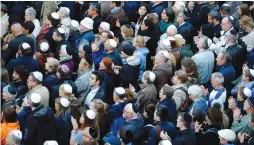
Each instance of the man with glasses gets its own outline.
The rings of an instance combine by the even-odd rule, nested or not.
[[[98,32],[98,29],[102,21],[102,17],[100,16],[101,8],[100,4],[96,2],[95,2],[91,4],[88,10],[88,15],[89,13],[90,18],[92,18],[94,22],[93,26],[93,30],[94,34],[98,34],[99,30]]]

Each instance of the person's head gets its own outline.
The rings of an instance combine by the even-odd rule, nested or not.
[[[93,144],[96,145],[96,141],[98,137],[98,131],[93,127],[85,127],[82,131],[82,140],[84,144],[90,145],[91,142],[91,144],[92,145],[93,145],[92,143],[95,143]]]
[[[81,59],[85,57],[86,55],[90,55],[92,53],[92,49],[90,45],[91,44],[83,44],[85,45],[81,45],[78,49],[78,54],[80,59],[81,57]]]
[[[24,42],[20,44],[18,48],[18,54],[22,56],[29,56],[30,55],[31,56],[33,52],[32,48],[31,48],[30,44],[29,44],[25,42]]]
[[[5,141],[6,145],[19,145],[21,143],[22,137],[22,132],[19,130],[10,130],[7,136]]]
[[[89,79],[89,82],[90,86],[99,86],[102,84],[104,77],[103,79],[103,74],[101,72],[97,71],[93,71]]]
[[[60,145],[56,142],[58,141],[52,140],[48,140],[46,141],[45,141],[43,145]]]
[[[158,105],[157,107],[156,105],[156,109],[154,113],[154,120],[156,121],[167,122],[168,116],[168,108],[166,106],[162,105]]]
[[[123,38],[131,37],[132,36],[134,32],[131,26],[132,25],[126,24],[122,26],[121,29],[121,33]]]
[[[223,18],[221,23],[221,27],[223,31],[227,31],[233,27],[233,24],[235,20],[234,21],[234,17],[230,16],[225,17]]]
[[[195,76],[197,73],[197,66],[193,59],[189,58],[184,58],[181,62],[181,66],[182,64],[181,69],[184,70],[187,74],[189,76]]]
[[[181,130],[187,129],[191,127],[190,126],[192,121],[192,116],[187,113],[180,113],[178,116],[177,120],[177,124],[176,127],[177,127]]]
[[[176,21],[180,24],[184,23],[187,18],[185,14],[183,13],[179,13],[177,16],[177,20]]]
[[[243,68],[242,79],[242,80],[246,82],[250,82],[254,80],[254,70],[253,69],[245,68],[244,70]]]
[[[204,36],[205,37],[201,37],[198,41],[197,43],[197,47],[200,51],[200,49],[208,49],[209,48],[208,43],[208,37]]]
[[[72,95],[73,89],[71,85],[67,84],[62,84],[59,88],[59,96],[62,97],[71,97]]]
[[[99,117],[106,115],[107,115],[108,109],[108,104],[103,102],[101,99],[93,99],[89,107],[89,108],[95,112]]]
[[[57,70],[56,77],[57,75],[58,79],[64,78],[68,78],[70,74],[70,70],[68,66],[63,64],[64,65],[60,65]]]
[[[144,48],[146,44],[143,36],[137,35],[133,40],[133,46],[136,48]]]
[[[114,89],[113,95],[113,99],[116,104],[118,102],[124,100],[125,96],[126,96],[126,92],[124,88],[120,87],[118,87]]]
[[[113,51],[117,46],[117,42],[113,39],[109,39],[105,42],[104,47],[106,51]]]
[[[161,19],[166,21],[169,22],[173,22],[175,17],[175,15],[173,11],[171,11],[173,10],[169,8],[165,8],[162,12],[161,15]]]
[[[237,107],[237,102],[236,98],[235,98],[231,96],[228,100],[228,108],[233,109],[233,108]]]
[[[179,1],[175,2],[175,3],[172,8],[172,10],[176,13],[174,14],[178,14],[184,12],[184,11],[186,8],[185,7],[185,3],[184,2],[180,2]]]
[[[101,10],[101,6],[100,3],[95,2],[91,4],[90,5],[88,10],[88,14],[93,17],[99,15],[100,15]]]
[[[143,115],[145,118],[153,119],[155,110],[155,105],[152,103],[146,103],[144,108]]]
[[[149,11],[148,6],[146,3],[142,2],[139,6],[138,12],[138,16],[142,18],[141,19],[140,21],[142,22],[144,18],[148,13],[148,9]]]
[[[0,15],[1,16],[2,16],[8,12],[8,9],[6,5],[2,3],[0,3],[1,8]]]
[[[129,120],[137,117],[138,109],[137,105],[136,105],[132,103],[128,103],[124,108],[123,113],[123,117],[127,120]]]
[[[48,25],[53,25],[51,26],[57,27],[59,25],[60,21],[60,17],[58,13],[54,12],[50,13],[45,17],[44,23]]]
[[[47,60],[47,62],[45,64],[45,70],[49,72],[57,72],[57,70],[60,64],[58,60],[52,57],[48,57]]]
[[[29,75],[28,79],[27,80],[27,85],[29,90],[30,90],[35,87],[41,84],[43,80],[43,76],[41,72],[35,71],[36,72],[31,72]]]
[[[69,108],[70,102],[67,98],[61,97],[59,97],[55,99],[55,111],[56,109],[55,117],[62,116],[64,116],[66,112],[67,112]]]
[[[153,22],[149,19],[148,18],[144,20],[140,27],[141,32],[142,31],[147,31],[145,30],[150,31],[154,30],[154,26]]]
[[[238,37],[238,33],[233,29],[234,30],[230,30],[230,31],[226,36],[226,41],[227,45],[234,44],[236,44],[239,36]]]
[[[4,87],[2,91],[3,91],[2,94],[2,96],[3,100],[7,101],[10,100],[15,100],[17,95],[17,91],[16,87],[11,85],[8,85]]]
[[[147,84],[151,84],[155,81],[156,77],[156,75],[154,74],[155,73],[149,70],[148,70],[144,72],[142,76],[142,83]]]
[[[161,50],[156,54],[154,64],[157,65],[166,64],[167,63],[169,59],[169,55],[168,51],[162,50]]]
[[[28,104],[33,108],[39,107],[41,103],[41,95],[37,93],[31,93],[28,97]]]
[[[44,53],[48,53],[50,51],[50,47],[48,41],[44,39],[45,40],[42,40],[39,42],[37,51],[43,54]]]
[[[254,24],[253,19],[248,16],[244,15],[240,18],[239,22],[240,26],[240,28],[243,30],[249,32],[253,30],[254,26]]]
[[[208,15],[208,23],[212,25],[213,26],[217,23],[219,22],[219,13],[216,11],[211,11]]]
[[[11,26],[11,31],[14,36],[18,36],[18,35],[22,34],[22,25],[21,27],[20,23],[16,23],[12,25]]]
[[[94,22],[93,19],[89,18],[90,17],[85,17],[80,23],[80,30],[81,32],[85,32],[91,30],[93,30],[93,26]]]
[[[65,39],[65,35],[66,33],[64,29],[62,28],[56,28],[53,33],[52,37],[54,41],[58,42]]]
[[[250,97],[246,99],[244,103],[243,110],[247,112],[248,114],[251,110],[251,112],[254,112],[254,97]]]
[[[102,34],[102,32],[106,31],[110,31],[110,27],[109,23],[105,22],[101,22],[98,28],[100,34]]]
[[[36,12],[33,7],[30,7],[26,9],[25,12],[25,17],[24,15],[25,21],[33,21],[36,17]]]
[[[220,52],[217,57],[216,60],[217,65],[219,66],[228,65],[226,64],[231,64],[232,60],[232,58],[230,54],[226,52]]]
[[[101,43],[105,43],[108,39],[113,39],[113,35],[109,32],[111,31],[104,30],[106,31],[103,31],[100,37],[100,41]]]
[[[9,73],[8,72],[5,68],[1,68],[1,81],[7,84],[9,83]]]
[[[1,115],[2,122],[7,123],[13,123],[17,122],[17,115],[16,111],[14,107],[6,107],[8,108],[4,108],[2,113],[2,117]]]
[[[162,99],[168,98],[172,98],[174,90],[172,87],[167,84],[165,84],[161,89],[159,93],[159,98]]]
[[[193,85],[188,88],[188,92],[190,99],[194,102],[197,98],[198,100],[202,98],[202,92],[203,94],[201,87],[198,85]]]
[[[60,7],[60,8],[57,13],[59,14],[61,20],[65,18],[69,18],[70,13],[70,9],[67,7]]]
[[[79,122],[81,125],[81,129],[85,129],[87,127],[93,127],[98,128],[98,121],[96,119],[96,113],[94,111],[90,110],[86,110],[83,108],[81,108],[81,115],[79,121]]]
[[[112,73],[113,72],[112,67],[112,63],[113,63],[111,58],[107,57],[104,57],[100,63],[99,66],[99,70],[102,70],[107,73]]]
[[[22,25],[21,23],[22,27],[23,34],[28,35],[32,34],[33,30],[34,32],[35,26],[33,22],[29,20],[30,21],[25,21]]]
[[[123,143],[125,145],[126,145],[132,142],[132,141],[134,137],[134,135],[130,128],[126,127],[124,127],[120,129],[119,132],[118,136],[122,144]]]
[[[28,72],[26,67],[22,65],[18,65],[20,66],[16,66],[14,69],[13,75],[12,76],[13,80],[17,82],[18,81],[26,81],[28,77]],[[3,78],[2,79],[3,81]]]
[[[214,33],[212,25],[208,24],[202,24],[200,30],[199,38],[200,37],[206,36],[212,40],[214,36]]]
[[[173,55],[170,51],[169,56],[168,64],[174,65],[175,67],[176,63],[176,59],[174,55]]]
[[[161,50],[170,51],[171,49],[171,44],[169,40],[167,39],[163,39],[159,41],[158,44],[157,50]]]
[[[175,74],[172,79],[172,83],[175,85],[180,84],[184,84],[188,81],[188,77],[186,72],[182,70],[179,70],[175,72]]]
[[[121,49],[122,47],[121,56],[123,58],[127,58],[128,56],[132,56],[135,50],[135,49],[132,44],[131,42],[127,41],[123,41],[120,45]]]
[[[166,34],[167,32],[167,37],[174,36],[177,34],[177,29],[175,25],[170,25],[167,29]]]
[[[66,47],[68,46],[66,45],[61,45],[59,53],[60,61],[61,59],[61,57],[66,57],[71,56],[71,52],[72,53],[70,49]]]
[[[223,129],[219,131],[218,132],[218,133],[221,145],[222,144],[227,144],[234,143],[236,139],[236,134],[233,130],[229,129]]]
[[[222,112],[218,109],[209,107],[208,109],[207,107],[206,114],[206,119],[205,117],[206,121],[206,124],[210,125],[214,124],[217,125],[221,125],[223,121]]]
[[[90,68],[92,68],[93,64],[93,61],[90,55],[85,55],[84,58],[81,59],[79,65],[79,72],[82,72]]]
[[[110,4],[110,8],[121,7],[121,3],[122,5],[121,1],[111,1]]]
[[[223,4],[220,8],[220,13],[222,18],[229,16],[230,12],[230,6],[227,4]]]
[[[181,36],[183,35],[177,34],[176,35],[172,37],[175,39],[176,43],[176,48],[179,48],[185,45],[186,44],[186,40]]]
[[[224,75],[223,77],[222,73],[218,72],[216,72],[212,74],[211,79],[211,83],[213,87],[213,88],[217,89],[219,87],[223,86],[224,80]]]
[[[242,4],[238,7],[237,12],[240,17],[244,15],[249,16],[250,16],[250,10],[248,5],[246,4]]]

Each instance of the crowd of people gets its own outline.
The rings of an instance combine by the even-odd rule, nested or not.
[[[1,109],[1,145],[144,145],[254,145],[254,2],[228,1],[229,2],[199,1],[173,2],[153,1],[149,2],[131,1],[44,1],[23,2],[19,1],[2,1],[1,6]]]

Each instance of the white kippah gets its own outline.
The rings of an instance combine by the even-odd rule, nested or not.
[[[252,91],[248,88],[244,88],[243,93],[244,91],[244,93],[247,97],[251,97],[252,95]]]
[[[254,69],[250,69],[250,72],[253,77],[254,77]]]
[[[55,141],[54,140],[50,141],[45,141],[43,145],[57,145],[59,144]]]
[[[175,25],[171,25],[166,29],[177,29]]]
[[[64,29],[60,27],[61,28],[58,28],[59,33],[64,34],[65,34],[65,30]]]
[[[149,74],[150,81],[154,82],[152,81],[154,81],[156,77],[154,73],[150,71]]]
[[[229,4],[224,4],[221,6],[226,6],[230,7]]]
[[[22,139],[22,132],[19,130],[13,130],[11,131],[17,138]]]
[[[117,87],[116,89],[115,87],[115,92],[118,94],[122,95],[125,94],[125,89],[122,87]]]
[[[113,37],[114,37],[114,33],[111,31],[109,31]]]
[[[25,42],[23,43],[22,44],[22,48],[24,49],[31,48],[29,44]]]
[[[46,42],[42,42],[40,45],[40,50],[44,52],[47,52],[49,49],[49,44]]]
[[[54,12],[52,12],[51,15],[54,19],[59,19],[59,17],[60,17],[58,13]]]
[[[110,27],[109,23],[105,22],[101,22],[100,26],[99,27],[103,29],[103,30],[110,31]]]
[[[43,76],[41,72],[37,71],[36,71],[32,73],[34,74],[33,75],[37,80],[42,81],[43,81]]]
[[[75,20],[71,20],[71,25],[75,28],[79,28],[79,22]]]
[[[63,97],[60,99],[61,106],[62,105],[64,107],[69,107],[70,102],[69,101],[69,100]]]
[[[116,48],[117,46],[117,42],[113,39],[109,39],[109,42],[110,46]]]
[[[164,48],[168,48],[171,47],[171,44],[169,40],[168,39],[164,39],[159,42],[161,42],[161,46]]]
[[[172,145],[172,143],[168,140],[162,140],[162,142],[161,140],[159,144],[162,145]]]
[[[87,117],[92,120],[95,119],[96,115],[94,111],[90,110],[87,110],[86,113]]]
[[[63,84],[63,89],[64,87],[65,92],[70,93],[72,93],[72,89],[71,85],[67,84]]]
[[[36,93],[32,93],[34,94],[31,94],[30,98],[33,103],[40,103],[41,102],[41,98],[40,94]]]
[[[183,39],[182,35],[180,34],[176,34],[174,37],[178,38]]]

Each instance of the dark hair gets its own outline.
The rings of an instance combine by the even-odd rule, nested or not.
[[[166,13],[166,14],[168,17],[168,23],[171,22],[173,22],[175,18],[175,14],[172,10],[171,8],[166,8],[164,9]]]
[[[158,105],[156,108],[156,115],[160,117],[160,121],[163,122],[167,121],[168,117],[168,108],[166,106],[162,105]]]
[[[22,81],[23,81],[27,80],[28,76],[28,73],[27,68],[23,65],[18,65],[20,66],[16,66],[14,69],[14,70],[20,77]]]
[[[65,39],[65,34],[63,34],[58,31],[58,28],[55,28],[54,32],[56,32],[57,37],[62,37],[60,38]]]
[[[121,1],[112,1],[113,4],[114,2],[116,6],[119,7],[121,6]]]
[[[28,33],[31,34],[32,34],[33,30],[34,32],[35,27],[34,23],[31,21],[27,21],[21,24],[24,29],[28,30]]]
[[[96,77],[96,81],[100,81],[99,85],[100,84],[101,85],[102,84],[104,79],[103,76],[102,72],[98,71],[93,71],[92,74],[94,74]]]
[[[212,11],[207,15],[211,17],[211,19],[217,19],[215,20],[219,21],[219,13],[216,11]]]
[[[253,81],[254,79],[254,78],[250,72],[250,69],[244,69],[243,72],[244,72],[246,77],[249,77],[249,81]]]
[[[220,9],[220,10],[229,14],[230,12],[230,7],[227,5],[222,5]]]
[[[15,123],[17,120],[17,115],[16,111],[14,107],[8,107],[4,109],[3,113],[3,117],[4,121],[6,121],[8,123]]]
[[[205,117],[206,117],[204,112],[200,111],[198,111],[194,113],[193,116],[193,120],[194,122],[198,121],[199,123],[203,123],[205,119]]]
[[[223,59],[225,59],[226,63],[227,64],[231,64],[232,60],[232,56],[227,52],[221,52],[223,55]]]
[[[27,42],[24,42],[19,45],[19,49],[21,50],[21,54],[24,56],[31,56],[33,53],[33,51],[31,47],[33,46],[31,46],[25,49],[23,48],[22,44],[26,43]],[[29,44],[29,45],[30,45],[31,44]],[[27,43],[27,44],[28,44],[28,43]]]
[[[133,132],[128,128],[124,127],[119,130],[119,135],[122,140],[122,141],[124,144],[128,144],[133,140],[134,136]]]
[[[147,12],[145,15],[140,18],[137,22],[139,24],[141,24],[148,13],[149,9],[148,5],[146,3],[143,2],[139,5],[138,9],[141,7],[145,7]],[[140,16],[137,10],[137,15],[138,19]]]
[[[181,116],[181,122],[183,122],[183,123],[186,128],[190,128],[190,124],[191,125],[190,123],[192,122],[190,122],[185,121],[188,119],[190,121],[190,118],[192,121],[192,117],[187,113],[180,113],[179,116]]]
[[[214,36],[214,34],[213,27],[209,24],[202,24],[201,27],[202,34],[206,36],[210,39],[212,40]]]
[[[247,4],[241,4],[240,7],[242,13],[241,16],[245,15],[250,16],[250,12],[249,7]]]
[[[144,22],[145,26],[148,26],[148,31],[153,31],[154,29],[154,24],[151,20],[147,19],[145,19]]]
[[[145,112],[147,112],[147,115],[149,119],[153,119],[155,110],[155,105],[151,103],[146,103],[145,106]]]
[[[109,39],[113,39],[115,37],[110,33],[111,32],[106,30],[102,33],[106,33],[108,38]]]
[[[181,61],[181,65],[183,65],[185,69],[185,71],[188,75],[188,73],[192,73],[193,71],[193,75],[199,74],[197,72],[197,66],[193,59],[189,58],[185,58]],[[196,77],[198,77],[197,75]]]
[[[47,19],[51,22],[52,26],[57,27],[59,25],[60,21],[59,19],[54,19],[51,14],[50,12],[47,16]]]

